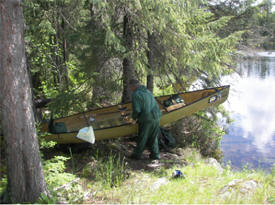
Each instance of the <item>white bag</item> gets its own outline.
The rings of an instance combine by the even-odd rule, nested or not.
[[[79,131],[76,137],[87,142],[90,142],[88,143],[94,144],[95,140],[95,136],[94,134],[93,127],[91,126],[87,127],[85,127],[79,130]]]

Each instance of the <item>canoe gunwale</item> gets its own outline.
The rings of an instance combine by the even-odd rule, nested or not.
[[[228,85],[224,86],[214,88],[211,88],[214,89],[215,89],[217,90],[213,93],[207,96],[200,98],[197,100],[193,101],[190,103],[185,105],[185,106],[174,109],[170,111],[166,111],[167,113],[171,113],[175,111],[177,111],[191,105],[203,100],[207,98],[209,98],[215,95],[220,91],[224,90],[231,87],[229,86],[231,85]],[[209,89],[195,90],[198,91],[206,90],[210,90],[212,89],[210,88]],[[218,90],[218,88],[223,88],[220,90]],[[179,95],[182,94],[183,94],[183,93],[179,93]],[[184,93],[188,93],[189,92],[184,92]],[[192,91],[190,92],[194,92],[196,91]]]
[[[62,117],[54,119],[55,120],[59,120],[63,118],[71,117],[79,115],[83,115],[84,116],[90,112],[95,111],[93,112],[98,111],[102,109],[109,108],[111,108],[126,105],[128,105],[132,103],[130,102],[128,103],[122,103],[114,105],[113,105],[106,107],[98,108],[85,111],[78,113],[73,114],[65,117]],[[210,88],[202,89],[192,91],[188,91],[179,93],[176,94],[182,95],[181,94],[197,92],[210,90],[216,89],[216,90],[220,88],[224,88],[222,90],[227,88],[231,86],[229,85],[223,85],[225,86],[214,87]],[[167,95],[160,96],[154,97],[157,99],[161,97],[168,97],[174,94],[169,94]],[[198,101],[204,99],[204,97],[197,100]],[[195,100],[194,102],[187,104],[189,105],[196,102]],[[205,96],[208,97],[210,96]],[[103,114],[105,113],[100,113]]]

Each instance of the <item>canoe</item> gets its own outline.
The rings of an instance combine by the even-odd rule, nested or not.
[[[61,144],[81,143],[85,142],[75,137],[80,129],[89,125],[93,126],[96,141],[123,137],[137,134],[137,124],[133,125],[130,120],[132,110],[131,103],[121,104],[103,108],[88,111],[57,119],[54,120],[54,123],[60,123],[64,124],[67,132],[55,134],[50,133],[43,136],[47,141],[55,141]],[[206,89],[186,92],[177,94],[184,100],[184,103],[175,103],[168,107],[164,107],[164,102],[170,98],[171,100],[171,95],[161,96],[155,98],[162,112],[162,116],[160,122],[160,126],[175,122],[187,116],[211,106],[215,106],[224,102],[228,98],[230,86],[226,84],[226,86],[217,87]],[[48,132],[48,123],[41,124],[41,132]]]

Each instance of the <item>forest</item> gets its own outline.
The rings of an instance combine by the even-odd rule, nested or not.
[[[49,182],[49,158],[49,153],[43,151],[48,145],[40,139],[39,126],[41,122],[97,108],[131,102],[130,79],[137,79],[157,96],[188,91],[197,83],[203,88],[209,88],[221,85],[220,78],[233,72],[236,66],[234,61],[239,55],[238,51],[265,50],[275,50],[275,12],[271,9],[275,6],[273,0],[265,0],[256,4],[256,0],[226,0],[220,1],[208,0],[137,0],[131,1],[121,0],[0,0],[0,137],[0,159],[1,201],[13,203],[33,203],[44,197],[48,199],[53,193],[54,182]],[[183,146],[192,145],[200,150],[201,154],[220,159],[219,142],[224,131],[218,126],[216,114],[220,113],[226,117],[227,113],[221,105],[198,113],[185,120],[186,129],[192,130],[193,133]],[[205,149],[210,143],[214,144],[213,150]],[[64,158],[60,157],[59,162],[65,162]]]

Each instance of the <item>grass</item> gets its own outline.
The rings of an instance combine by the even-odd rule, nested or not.
[[[188,162],[188,166],[180,165],[175,165],[169,168],[161,167],[152,170],[134,169],[131,167],[131,163],[138,165],[147,162],[141,161],[127,161],[121,153],[107,152],[104,149],[103,154],[97,154],[91,155],[90,151],[79,153],[74,152],[74,166],[68,158],[72,157],[72,152],[68,153],[66,157],[57,156],[44,162],[44,172],[48,186],[53,190],[77,178],[81,179],[69,186],[67,190],[52,191],[53,199],[43,196],[41,198],[40,203],[87,203],[91,204],[108,203],[140,204],[149,203],[158,204],[169,203],[178,204],[199,203],[224,204],[228,203],[232,204],[251,203],[271,203],[275,204],[275,166],[273,172],[268,174],[260,170],[249,170],[244,168],[242,171],[233,171],[228,164],[223,173],[221,173],[213,167],[205,163],[198,153],[193,150],[187,150],[184,160]],[[226,197],[221,194],[221,189],[237,178],[243,181],[253,180],[259,185],[255,192],[248,195],[243,195],[239,193],[240,189],[239,184],[232,188],[230,197]],[[184,173],[185,178],[173,179],[171,174],[177,169]],[[156,182],[161,179],[166,179],[165,183],[159,186],[159,188],[153,188]],[[6,184],[5,178],[1,179],[1,189]],[[164,164],[174,160],[161,160],[160,162]],[[76,171],[72,173],[72,168]]]
[[[123,157],[122,160],[119,153],[118,156],[117,156],[111,152],[108,157],[104,160],[99,158],[98,160],[97,158],[98,163],[95,170],[96,180],[100,181],[110,188],[119,186],[127,176],[127,172],[125,170],[125,162]]]
[[[200,203],[216,203],[220,204],[229,203],[233,204],[246,203],[274,203],[275,190],[274,189],[274,174],[268,174],[262,171],[253,171],[247,170],[236,172],[231,170],[229,166],[224,171],[221,175],[214,167],[206,164],[202,161],[190,163],[192,165],[179,167],[175,166],[169,169],[162,168],[152,172],[140,171],[131,171],[128,179],[123,182],[120,186],[106,189],[106,186],[99,185],[99,183],[92,183],[90,188],[97,191],[93,200],[99,199],[98,200],[103,203],[134,203],[138,204],[151,203],[171,203],[175,204]],[[233,188],[231,197],[225,197],[220,194],[221,189],[235,179],[240,179],[244,181],[253,180],[260,184],[256,191],[249,195],[243,195],[239,194],[239,187],[237,186]],[[160,177],[165,177],[168,182],[156,190],[152,190],[152,186]],[[175,169],[179,169],[184,173],[185,177],[184,179],[172,179],[172,174]]]

